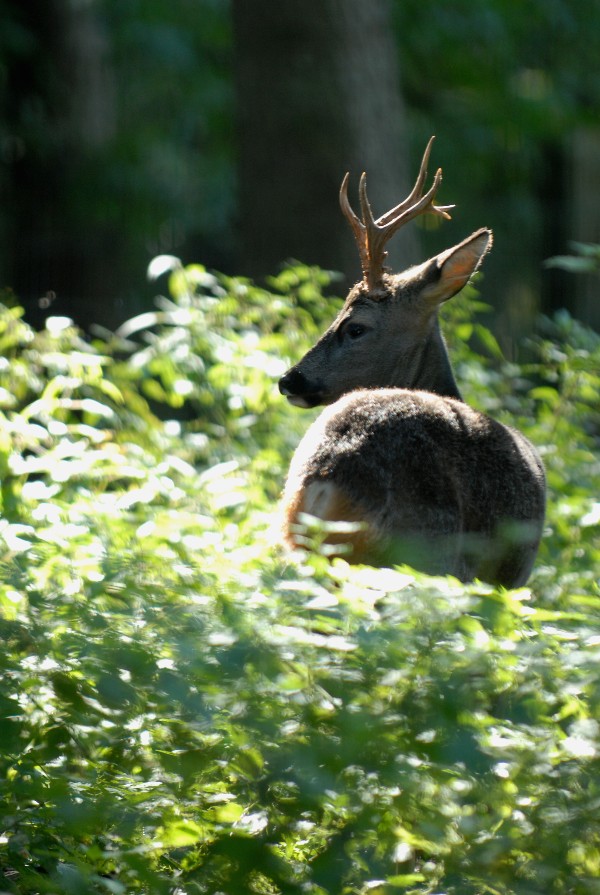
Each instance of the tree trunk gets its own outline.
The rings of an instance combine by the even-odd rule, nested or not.
[[[26,310],[28,320],[37,326],[51,313],[68,314],[84,327],[97,322],[113,327],[124,318],[123,310],[116,305],[124,264],[118,236],[113,225],[91,218],[85,196],[79,199],[78,185],[84,184],[89,195],[94,191],[93,181],[105,161],[104,150],[113,139],[116,127],[116,87],[109,61],[108,42],[100,19],[90,4],[76,4],[63,0],[31,0],[18,15],[33,46],[29,53],[14,59],[8,69],[8,98],[5,117],[10,153],[5,153],[8,175],[6,207],[10,215],[2,279],[12,286]]]
[[[598,200],[600,193],[600,130],[596,128],[580,129],[576,130],[572,138],[570,190],[571,229],[569,238],[578,242],[600,245],[600,204]],[[597,274],[590,274],[571,276],[570,284],[574,295],[573,307],[575,315],[585,322],[600,331],[600,282]]]
[[[275,272],[282,262],[291,258],[343,272],[351,283],[360,276],[360,265],[353,238],[339,208],[338,193],[344,172],[351,172],[350,199],[357,208],[357,185],[362,170],[369,171],[369,197],[376,217],[397,203],[408,193],[405,116],[399,88],[399,77],[387,0],[323,0],[314,8],[299,0],[233,0],[233,11],[238,121],[241,270],[255,277]],[[396,270],[416,261],[416,237],[412,227],[396,236],[390,248],[389,265]]]

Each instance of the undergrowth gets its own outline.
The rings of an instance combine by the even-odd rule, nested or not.
[[[480,302],[472,289],[444,309],[457,375],[469,402],[522,429],[542,451],[549,482],[548,518],[540,555],[528,588],[512,591],[420,575],[407,568],[375,569],[282,552],[273,539],[272,520],[290,455],[313,415],[288,406],[276,391],[276,378],[313,343],[333,314],[335,302],[322,296],[329,279],[323,271],[300,267],[284,270],[264,290],[243,279],[219,277],[172,259],[157,259],[154,272],[169,270],[169,297],[158,298],[156,310],[88,340],[65,318],[51,318],[39,334],[23,322],[20,308],[2,308],[0,315],[1,634],[0,747],[1,757],[0,890],[15,893],[199,893],[424,893],[549,895],[600,893],[600,593],[599,337],[565,315],[541,322],[521,365],[505,363],[490,333],[476,322]]]

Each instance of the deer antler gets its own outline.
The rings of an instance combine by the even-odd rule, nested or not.
[[[434,206],[435,196],[442,179],[441,168],[437,170],[432,186],[424,196],[423,189],[427,175],[427,167],[434,138],[432,135],[425,149],[418,176],[412,191],[405,200],[375,220],[368,200],[366,186],[366,173],[362,174],[359,187],[359,195],[362,214],[362,222],[351,208],[347,195],[349,172],[345,175],[340,190],[340,204],[344,215],[350,223],[359,251],[363,276],[370,290],[380,285],[385,271],[384,262],[387,253],[385,245],[394,233],[407,222],[422,214],[433,213],[450,220],[449,210],[455,206]]]

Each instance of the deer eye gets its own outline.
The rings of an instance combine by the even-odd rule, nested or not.
[[[366,327],[358,323],[351,323],[346,326],[345,330],[345,334],[352,340],[358,339],[364,335],[368,331]]]

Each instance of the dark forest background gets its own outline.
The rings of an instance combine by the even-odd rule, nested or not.
[[[475,5],[469,0],[322,0],[317,4],[284,0],[0,0],[0,283],[5,301],[20,301],[35,326],[49,314],[66,314],[87,329],[96,322],[111,328],[152,305],[154,288],[145,281],[145,267],[155,254],[168,253],[226,272],[263,278],[291,258],[343,272],[339,293],[358,275],[358,260],[336,196],[344,171],[351,170],[354,191],[363,168],[369,172],[369,192],[377,214],[396,203],[409,188],[428,136],[437,134],[431,166],[445,169],[440,201],[457,204],[452,223],[422,222],[398,237],[391,260],[395,267],[419,261],[485,224],[495,229],[495,249],[486,264],[483,296],[492,304],[494,324],[506,348],[528,331],[535,314],[563,308],[599,328],[598,279],[543,266],[546,258],[569,251],[570,242],[600,243],[600,5],[594,0],[489,0]]]

